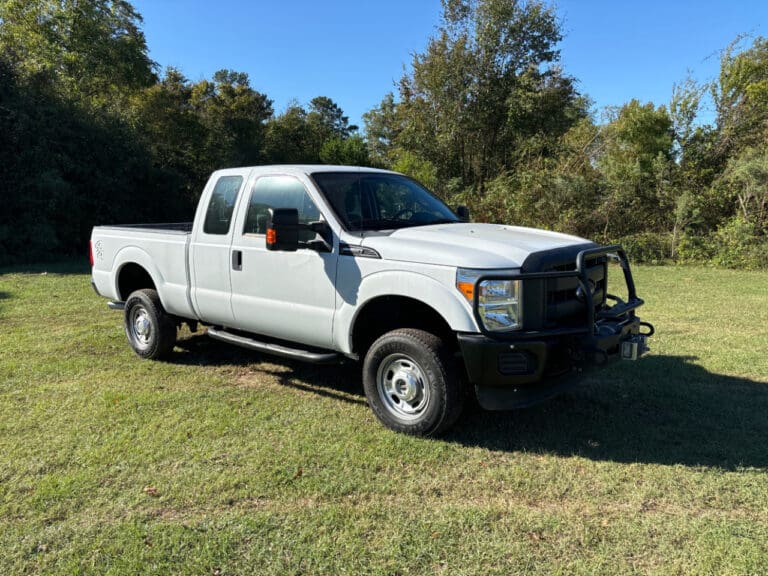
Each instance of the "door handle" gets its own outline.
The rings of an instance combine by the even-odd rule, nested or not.
[[[232,269],[238,271],[242,270],[242,250],[232,250]]]

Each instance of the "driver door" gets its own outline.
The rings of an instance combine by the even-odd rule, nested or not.
[[[301,181],[292,175],[266,175],[258,177],[243,200],[247,205],[240,210],[232,242],[231,303],[238,328],[254,333],[323,348],[332,348],[332,326],[335,307],[335,280],[338,255],[332,251],[321,251],[309,248],[299,248],[296,252],[270,251],[266,249],[266,232],[267,212],[269,208],[298,208],[300,223],[321,220],[322,216]],[[299,241],[307,241],[315,238],[315,233],[302,230]]]

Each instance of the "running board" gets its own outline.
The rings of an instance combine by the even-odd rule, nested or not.
[[[109,301],[107,304],[109,309],[114,310],[120,310],[120,311],[124,310],[125,306],[125,302]]]
[[[212,327],[208,327],[207,333],[211,338],[260,352],[292,359],[319,364],[332,363],[340,359],[340,355],[334,352],[315,352],[303,349],[290,347],[278,344],[259,341],[251,338],[230,333],[226,331]]]

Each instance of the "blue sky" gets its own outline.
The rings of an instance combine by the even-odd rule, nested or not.
[[[278,113],[293,100],[305,105],[315,96],[330,96],[360,128],[363,113],[379,103],[387,91],[396,91],[396,83],[414,52],[422,51],[440,23],[440,0],[389,0],[383,3],[366,0],[275,1],[219,0],[132,0],[144,19],[144,28],[151,56],[161,67],[176,66],[192,81],[211,77],[216,70],[226,68],[249,73],[252,86],[272,99]],[[567,73],[577,78],[579,90],[592,98],[596,108],[621,104],[633,98],[658,104],[668,104],[674,82],[681,82],[689,72],[700,81],[715,77],[718,69],[718,52],[741,33],[768,36],[768,0],[647,0],[630,2],[622,0],[560,0],[556,5],[565,37],[561,45],[561,64]]]

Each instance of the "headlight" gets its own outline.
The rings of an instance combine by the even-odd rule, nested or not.
[[[509,271],[459,269],[457,270],[456,284],[457,288],[472,305],[474,301],[474,291],[479,289],[478,300],[478,312],[485,329],[489,331],[503,331],[520,329],[522,325],[521,284],[520,280],[483,280],[478,285],[477,280],[481,275],[504,274]]]

